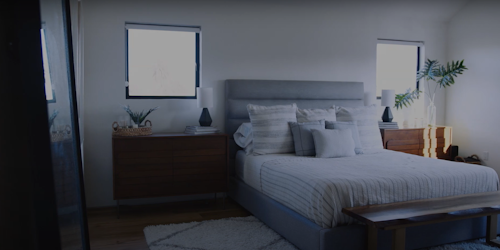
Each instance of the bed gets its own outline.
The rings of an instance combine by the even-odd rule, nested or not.
[[[292,200],[293,192],[288,194],[286,190],[277,190],[270,187],[275,182],[287,182],[286,178],[279,177],[284,173],[292,175],[294,179],[304,178],[304,173],[299,173],[304,166],[312,168],[322,168],[327,172],[328,160],[303,157],[299,160],[294,155],[268,155],[264,157],[246,157],[244,153],[238,152],[239,147],[230,139],[230,157],[236,164],[235,174],[229,178],[229,196],[248,210],[270,227],[301,249],[365,249],[365,227],[340,214],[328,210],[321,198],[335,199],[335,195],[318,193],[312,210],[310,205],[299,206]],[[357,82],[280,81],[260,80],[226,80],[226,117],[225,122],[226,132],[231,136],[242,123],[250,120],[245,106],[249,103],[261,105],[273,105],[295,103],[302,108],[326,108],[332,105],[352,107],[363,105],[364,90],[363,83]],[[442,190],[436,193],[437,188],[433,186],[425,186],[411,187],[430,177],[433,170],[430,166],[437,160],[383,150],[349,159],[338,159],[335,164],[347,166],[343,175],[349,175],[349,164],[359,165],[368,164],[371,158],[383,163],[385,159],[393,159],[393,163],[385,162],[389,169],[386,173],[352,174],[350,182],[377,182],[379,186],[384,176],[394,174],[393,180],[400,178],[405,179],[396,184],[397,188],[393,188],[394,193],[377,201],[371,201],[370,204],[393,202],[408,199],[418,199],[460,194],[463,190],[455,188],[444,188],[454,184],[446,184],[446,178],[442,178]],[[407,248],[414,249],[485,236],[485,218],[480,218],[412,228],[407,232]],[[474,188],[463,186],[470,182],[468,178],[476,171],[463,164],[440,161],[440,164],[451,164],[461,171],[449,171],[448,175],[456,175],[449,181],[463,184],[454,186],[475,192],[486,192],[485,188],[498,188],[498,179],[496,175],[488,180],[474,179]],[[337,201],[325,202],[331,204],[335,203],[338,207],[361,204],[371,198],[362,195],[365,191],[361,184],[355,193],[350,190],[350,197],[345,201]],[[390,249],[390,234],[384,231],[379,234],[380,239],[379,244],[380,249]],[[295,180],[287,186],[299,185],[294,192],[303,191],[307,193],[309,179],[305,178],[302,182]],[[399,169],[396,163],[401,161],[413,163],[407,165],[405,170]],[[343,189],[328,182],[323,189]],[[324,180],[335,178],[334,174],[325,174]],[[425,171],[418,170],[416,166],[421,166]],[[312,176],[316,180],[322,176]],[[421,191],[412,193],[407,190]],[[315,189],[309,187],[311,193]]]

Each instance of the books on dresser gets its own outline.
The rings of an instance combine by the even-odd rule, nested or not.
[[[397,129],[399,128],[397,122],[384,122],[380,121],[378,122],[379,124],[379,128],[382,129]]]
[[[219,129],[216,128],[211,126],[186,126],[184,133],[189,134],[213,134],[220,133]]]

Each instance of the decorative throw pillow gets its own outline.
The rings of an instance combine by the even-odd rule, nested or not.
[[[295,154],[298,156],[315,156],[316,154],[315,150],[313,137],[310,129],[325,130],[325,123],[324,119],[319,121],[305,122],[301,123],[295,122],[290,122],[288,123],[290,127],[293,137],[295,149]]]
[[[369,150],[376,149],[383,149],[382,141],[380,131],[378,125],[377,105],[370,105],[370,106],[356,107],[336,107],[337,111],[336,115],[337,121],[356,121],[358,129],[361,147],[365,153]]]
[[[338,121],[334,122],[330,121],[326,121],[325,123],[326,125],[326,129],[350,129],[351,131],[355,146],[355,150],[356,154],[363,154],[363,151],[361,147],[361,143],[360,142],[358,129],[356,121],[348,122],[340,122]]]
[[[247,105],[252,127],[253,137],[253,154],[256,155],[268,154],[287,153],[294,153],[294,148],[293,139],[288,122],[296,122],[296,113],[297,107],[295,103],[290,105],[262,106],[250,104]]]
[[[354,141],[352,137],[352,132],[348,129],[325,129],[323,130],[311,129],[314,141],[316,153],[316,158],[331,158],[346,157],[355,156],[356,154],[354,150]]]
[[[301,123],[304,122],[308,122],[321,120],[336,121],[336,113],[335,106],[331,107],[333,108],[321,109],[297,109],[297,122]]]

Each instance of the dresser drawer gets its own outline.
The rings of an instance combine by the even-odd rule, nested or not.
[[[170,151],[172,148],[172,141],[154,137],[150,138],[137,137],[135,138],[113,138],[113,148],[114,152],[133,151],[156,151],[161,150]]]
[[[113,188],[114,200],[167,196],[223,192],[227,190],[227,167],[228,153],[227,142],[227,134],[205,135],[167,134],[163,135],[154,135],[129,138],[113,137]]]
[[[422,136],[421,130],[417,129],[406,130],[404,129],[386,129],[384,132],[384,141],[401,140],[416,140],[418,141]]]
[[[184,169],[193,168],[210,168],[225,167],[227,162],[227,155],[212,155],[208,156],[196,156],[188,157],[190,156],[173,157],[173,168],[175,169],[180,168]]]
[[[116,174],[115,172],[115,177],[122,178],[126,178],[147,177],[153,177],[172,176],[173,174],[173,169],[171,168],[161,168],[163,169],[147,170],[140,169],[126,170],[119,170]]]
[[[451,145],[451,127],[438,127],[434,128],[425,128],[403,129],[383,129],[381,130],[384,148],[391,150],[413,154],[428,157],[444,159],[449,159],[448,150]]]
[[[166,157],[164,158],[120,158],[114,159],[116,165],[135,165],[139,167],[139,169],[141,165],[171,165],[174,158],[170,157]]]
[[[387,149],[400,151],[403,150],[416,150],[420,149],[420,142],[418,139],[414,139],[412,140],[390,140],[386,142],[385,148]]]
[[[172,151],[169,151],[163,150],[161,151],[119,151],[115,152],[115,156],[114,154],[115,159],[119,159],[138,158],[156,158],[171,157],[172,155]]]
[[[197,150],[214,149],[219,149],[226,150],[227,138],[222,136],[209,136],[205,137],[196,137],[176,138],[172,138],[172,142],[174,146],[173,151]]]

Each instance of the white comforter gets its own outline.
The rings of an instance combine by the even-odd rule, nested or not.
[[[268,157],[259,168],[253,170],[254,174],[260,172],[260,183],[253,181],[252,185],[267,195],[316,223],[324,228],[332,227],[355,222],[351,217],[344,215],[341,211],[342,207],[348,207],[396,202],[419,199],[423,199],[498,190],[499,184],[497,173],[489,167],[433,159],[386,150],[375,153],[343,158],[332,158],[326,159],[306,157]]]

